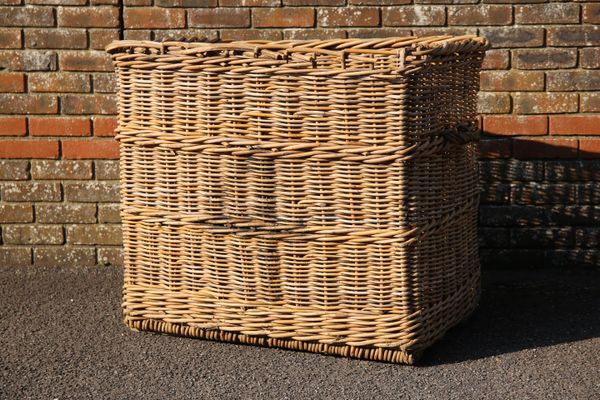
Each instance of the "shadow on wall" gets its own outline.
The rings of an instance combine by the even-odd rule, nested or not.
[[[508,138],[482,140],[481,168],[482,192],[480,212],[480,239],[483,273],[483,290],[479,307],[469,319],[456,327],[424,354],[422,366],[459,362],[600,337],[600,309],[597,302],[600,297],[600,239],[600,152],[582,151],[579,138],[551,140]]]
[[[425,352],[421,365],[425,366],[459,362],[490,357],[522,350],[573,342],[600,337],[600,309],[597,302],[600,297],[600,270],[588,269],[566,271],[554,269],[541,273],[533,271],[512,271],[508,273],[500,271],[484,271],[482,297],[479,306],[470,318],[449,331],[442,339]]]
[[[480,212],[480,241],[482,264],[486,268],[550,268],[595,267],[600,266],[600,140],[571,137],[534,139],[516,138],[491,138],[488,134],[482,142],[480,167],[482,188]]]

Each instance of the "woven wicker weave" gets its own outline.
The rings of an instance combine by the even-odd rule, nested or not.
[[[119,139],[121,143],[121,198],[126,270],[123,302],[125,321],[132,328],[226,341],[272,346],[392,362],[413,363],[422,351],[472,310],[479,295],[479,268],[476,234],[478,192],[476,110],[477,77],[488,42],[475,36],[305,41],[203,43],[118,41],[109,46],[119,78]]]

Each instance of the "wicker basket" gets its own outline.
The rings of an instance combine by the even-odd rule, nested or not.
[[[488,42],[476,36],[303,41],[203,43],[119,41],[109,45],[119,81],[119,139],[121,143],[121,198],[126,270],[123,302],[125,321],[131,328],[234,342],[286,348],[392,362],[413,363],[422,351],[470,312],[478,300],[480,280],[476,231],[478,195],[476,104],[479,70]]]

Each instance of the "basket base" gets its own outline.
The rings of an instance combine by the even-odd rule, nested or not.
[[[137,331],[148,331],[217,341],[251,345],[274,348],[278,348],[316,353],[360,359],[414,365],[422,355],[423,350],[406,351],[398,349],[372,348],[343,345],[334,345],[312,342],[308,342],[286,339],[279,339],[264,337],[259,337],[217,330],[208,330],[151,319],[135,320],[126,318],[125,323],[131,329]]]
[[[442,326],[437,326],[435,333],[429,336],[426,341],[421,341],[416,348],[411,349],[356,346],[352,346],[339,343],[333,344],[320,343],[315,341],[302,341],[291,339],[274,338],[265,336],[249,335],[215,329],[209,329],[192,326],[184,323],[172,323],[160,319],[144,318],[137,316],[132,316],[125,312],[124,321],[129,328],[136,331],[147,331],[217,341],[310,352],[359,359],[413,365],[420,359],[425,349],[443,336],[449,329],[467,319],[477,307],[481,293],[479,282],[479,274],[471,276],[467,286],[471,290],[458,290],[455,297],[448,298],[444,306],[436,309],[436,313],[443,313],[447,317]],[[130,285],[125,287],[133,293],[136,285]],[[140,287],[142,291],[148,288]]]

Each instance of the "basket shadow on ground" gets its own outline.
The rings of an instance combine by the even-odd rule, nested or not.
[[[428,366],[474,360],[513,352],[600,337],[600,270],[587,270],[577,271],[560,269],[544,271],[489,271],[483,270],[483,291],[479,306],[469,318],[449,331],[445,336],[424,353],[420,366]]]
[[[499,169],[491,172],[502,185],[516,184],[509,202],[496,202],[494,195],[486,197],[486,187],[481,201],[493,221],[500,229],[515,228],[537,232],[527,240],[511,238],[502,244],[480,232],[482,249],[483,288],[480,304],[470,318],[453,328],[441,339],[425,352],[420,365],[427,366],[459,362],[496,356],[502,354],[600,337],[600,253],[595,238],[577,238],[573,231],[577,227],[591,228],[594,232],[600,225],[600,211],[591,197],[585,201],[555,191],[552,183],[569,182],[577,188],[580,184],[600,181],[600,154],[587,154],[542,143],[527,143],[529,153],[537,153],[543,161],[524,164],[515,159],[493,161]],[[553,170],[523,171],[518,168],[543,168],[550,166],[559,166]],[[522,184],[533,183],[533,193],[521,193],[528,186]],[[511,146],[519,145],[519,139],[512,139]],[[556,237],[556,232],[567,233]]]

